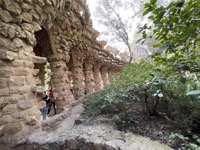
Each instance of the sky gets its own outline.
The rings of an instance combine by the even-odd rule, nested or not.
[[[93,20],[93,27],[101,33],[101,32],[106,31],[106,28],[102,25],[100,25],[94,16],[95,11],[97,6],[97,0],[87,0],[87,3],[89,7],[91,15],[91,19]],[[138,20],[136,17],[135,19],[131,21],[131,24],[132,30],[130,31],[129,38],[132,39],[128,42],[133,42],[133,40],[137,41],[139,39],[134,39],[134,35],[136,35],[133,33],[137,32],[137,23],[139,23],[139,22],[143,24],[147,23],[148,22],[147,19],[143,18],[142,20]],[[109,45],[116,47],[117,47],[117,49],[121,51],[125,51],[127,49],[126,45],[122,42],[114,42],[109,39],[112,39],[108,36],[104,36],[106,35],[102,36],[101,34],[100,38],[97,39],[100,40],[105,40],[107,41]],[[127,11],[122,12],[125,17],[122,18],[128,17],[129,18],[132,13],[130,10],[130,9]],[[169,3],[169,2],[173,0],[165,0],[165,2]],[[129,1],[129,0],[125,0],[128,1]],[[131,1],[133,0],[130,0]]]
[[[93,25],[94,29],[98,30],[100,32],[104,32],[106,30],[104,26],[99,24],[95,17],[94,16],[95,11],[96,9],[97,3],[96,1],[98,0],[87,0],[87,3],[89,7],[91,15],[91,19],[93,20]],[[106,40],[108,43],[107,44],[112,46],[115,47],[122,52],[126,50],[127,49],[126,45],[122,42],[114,42],[110,40],[112,39],[108,36],[104,35],[102,37],[102,35],[97,39],[100,40]],[[131,14],[126,12],[125,12],[126,13],[123,15],[127,16]],[[135,23],[135,27],[136,29],[136,25]],[[133,33],[132,34],[133,36]]]
[[[93,20],[93,27],[99,31],[103,31],[104,29],[104,27],[100,25],[99,24],[95,18],[94,15],[96,8],[97,4],[97,0],[87,0],[87,5],[88,3],[91,15],[91,19]],[[129,15],[127,13],[123,15]]]
[[[93,27],[98,30],[99,27],[99,30],[103,30],[101,28],[103,27],[100,27],[94,17],[95,7],[97,6],[96,1],[97,0],[88,0],[88,2],[86,3],[88,3],[91,15],[91,19],[93,20]]]

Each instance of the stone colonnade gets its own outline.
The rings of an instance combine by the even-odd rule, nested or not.
[[[80,0],[42,0],[38,1],[30,0],[22,0],[18,1],[6,0],[0,0],[0,145],[3,144],[15,145],[26,140],[27,136],[40,126],[41,118],[41,114],[40,110],[43,106],[37,93],[40,92],[39,85],[44,85],[44,66],[48,61],[51,71],[51,80],[56,96],[56,104],[61,111],[72,101],[92,92],[102,89],[108,81],[108,76],[107,71],[115,70],[120,71],[126,64],[126,63],[110,54],[102,48],[106,45],[96,39],[99,33],[92,27],[92,23],[90,19],[90,14],[86,5]],[[34,53],[34,48],[38,45],[40,46],[39,53]],[[68,78],[71,74],[72,78]],[[43,37],[48,36],[48,38]]]
[[[92,94],[90,93],[94,92],[93,87],[93,63],[91,59],[89,57],[89,59],[85,61],[84,71],[85,73],[85,94]]]

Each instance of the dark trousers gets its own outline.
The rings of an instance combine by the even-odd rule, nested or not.
[[[56,101],[52,102],[54,110],[54,114],[55,116],[56,112],[55,102]]]
[[[56,113],[56,111],[55,102],[52,102],[53,107],[54,111],[54,116]],[[49,107],[48,108],[48,113],[46,114],[49,114],[51,110],[51,106]]]

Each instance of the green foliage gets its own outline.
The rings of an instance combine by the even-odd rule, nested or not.
[[[130,112],[124,111],[126,112],[122,112],[113,116],[112,120],[113,122],[119,130],[126,130],[126,127],[133,126],[133,125],[137,125],[137,122],[133,116]]]
[[[51,72],[50,67],[48,62],[45,66],[45,78],[44,76],[45,80],[45,90],[47,91],[49,87],[48,86],[50,81],[51,75],[50,77]]]
[[[191,72],[197,72],[200,70],[199,61],[199,56],[200,34],[199,29],[200,17],[200,13],[199,9],[200,5],[200,1],[194,0],[189,0],[187,1],[181,0],[177,1],[173,1],[167,6],[159,6],[155,4],[157,3],[152,2],[145,4],[145,11],[142,15],[149,15],[149,19],[153,22],[153,25],[149,25],[145,24],[140,30],[143,37],[140,41],[145,41],[148,36],[149,30],[153,31],[153,35],[158,40],[159,44],[153,45],[160,50],[154,57],[155,61],[160,63],[164,65],[171,66],[176,70],[180,71],[183,70],[187,70]]]
[[[162,95],[165,95],[162,99],[164,102],[167,98],[171,104],[173,104],[170,108],[175,113],[171,113],[172,117],[174,114],[178,120],[183,119],[182,115],[178,115],[178,111],[179,112],[185,113],[180,109],[187,110],[186,112],[195,116],[199,113],[197,108],[199,107],[199,100],[197,96],[199,95],[199,80],[198,82],[200,68],[199,61],[199,56],[200,34],[199,30],[200,16],[199,5],[200,7],[200,1],[192,0],[185,1],[184,0],[172,1],[169,5],[165,6],[160,6],[155,3],[151,1],[145,4],[145,10],[143,16],[148,14],[148,18],[152,21],[153,24],[146,24],[142,27],[141,27],[139,32],[141,33],[142,37],[139,41],[145,41],[149,37],[154,37],[158,40],[158,44],[153,46],[159,50],[153,57],[156,66],[164,66],[165,69],[170,70],[170,73],[176,70],[177,74],[168,74],[167,77],[170,78],[170,81],[162,87]],[[186,122],[181,121],[184,126],[189,123],[193,119],[189,118],[184,120]],[[149,36],[149,33],[153,33],[153,35]],[[158,92],[153,95],[157,96]],[[192,87],[195,85],[197,87]],[[176,99],[173,101],[171,100]]]
[[[140,102],[142,107],[144,107],[146,111],[149,115],[155,115],[162,114],[166,117],[172,120],[179,126],[182,128],[191,128],[195,121],[198,120],[200,112],[200,106],[197,97],[192,95],[186,95],[186,92],[200,88],[198,82],[195,82],[192,77],[182,76],[180,77],[179,73],[175,71],[172,67],[161,66],[159,67],[149,63],[150,62],[141,61],[139,64],[135,63],[131,64],[126,68],[123,71],[119,76],[115,78],[112,84],[103,91],[97,93],[91,97],[85,103],[86,111],[89,116],[96,116],[102,114],[109,114],[114,117],[113,121],[117,127],[121,128],[125,128],[128,126],[135,125],[136,120],[134,119],[133,114],[134,113],[132,109],[134,106],[135,102]],[[184,83],[182,80],[184,77]]]
[[[134,97],[132,92],[140,92],[136,90],[138,90],[145,85],[144,78],[148,83],[148,79],[149,79],[153,78],[149,75],[151,72],[152,65],[148,62],[142,61],[141,63],[137,64],[136,63],[132,64],[131,64],[126,68],[124,70],[119,76],[114,79],[113,83],[104,90],[95,94],[88,99],[84,104],[86,108],[86,113],[90,116],[96,116],[102,114],[112,114],[113,116],[113,122],[118,126],[123,126],[132,124],[134,122],[133,119],[130,114],[131,114],[131,108],[133,104],[134,103],[129,103],[135,100],[139,100],[139,98],[136,94]],[[145,68],[146,72],[143,72]]]
[[[143,61],[142,60],[139,64],[135,63],[130,64],[126,69],[125,67],[121,75],[115,81],[112,85],[119,89],[122,88],[124,88],[124,90],[128,90],[132,88],[132,86],[140,85],[144,85],[146,80],[146,83],[151,77],[150,75],[152,71],[151,72],[151,67],[152,69],[153,65],[147,62]]]
[[[156,4],[156,0],[151,0],[149,3],[145,4],[145,10],[143,16],[148,14],[149,19],[152,20],[153,24],[145,24],[139,31],[143,38],[137,41],[144,43],[148,37],[154,37],[158,40],[158,44],[154,45],[159,51],[153,56],[154,60],[153,64],[143,61],[131,64],[126,68],[123,71],[105,91],[98,93],[88,101],[86,103],[86,109],[89,115],[110,114],[113,116],[113,121],[117,127],[125,128],[128,126],[137,125],[137,120],[133,117],[134,111],[132,110],[134,103],[141,102],[141,107],[144,107],[145,113],[152,115],[159,115],[161,114],[176,124],[182,129],[189,129],[194,132],[198,133],[200,126],[200,112],[199,93],[200,86],[199,81],[200,61],[199,57],[200,35],[200,30],[199,26],[200,22],[200,13],[199,9],[200,5],[200,1],[194,0],[183,1],[183,0],[171,2],[168,6],[159,6]],[[198,136],[192,137],[186,136],[179,134],[172,134],[171,137],[181,143],[180,147],[184,149],[199,149],[198,145],[200,140]],[[152,36],[148,34],[153,32]]]
[[[108,90],[104,90],[106,91],[102,91],[93,95],[90,97],[89,98],[84,104],[87,109],[86,108],[86,113],[90,116],[96,116],[100,114],[106,103],[108,103],[109,105],[110,101],[111,100],[107,101],[105,99]]]
[[[200,139],[198,136],[194,135],[193,134],[192,138],[188,138],[188,137],[178,133],[170,133],[172,134],[168,137],[171,139],[177,144],[181,146],[179,147],[184,150],[200,150],[200,145],[199,147],[200,141],[199,143]]]
[[[130,64],[119,76],[115,78],[111,85],[104,90],[92,96],[85,103],[86,111],[89,116],[96,116],[102,114],[110,114],[113,118],[113,122],[118,129],[125,129],[129,126],[137,126],[137,119],[134,115],[134,104],[139,102],[145,113],[149,115],[159,116],[161,115],[177,125],[180,129],[193,131],[189,135],[185,134],[172,133],[170,137],[172,139],[179,145],[181,149],[196,150],[200,149],[200,138],[196,135],[192,137],[193,133],[199,133],[200,125],[200,95],[199,73],[200,69],[199,49],[200,43],[200,30],[199,26],[200,22],[200,13],[199,9],[200,5],[200,1],[193,0],[183,1],[173,1],[167,6],[159,6],[156,4],[156,0],[151,0],[149,3],[145,4],[145,11],[143,15],[149,15],[149,19],[153,21],[153,26],[145,24],[140,30],[143,38],[138,41],[143,42],[148,38],[152,36],[148,33],[153,33],[158,42],[155,46],[159,51],[153,56],[154,60],[154,63],[150,63],[145,61]]]
[[[122,109],[123,106],[122,101],[117,99],[118,96],[119,98],[120,93],[116,93],[116,91],[110,87],[108,87],[102,91],[99,92],[95,94],[88,98],[88,99],[84,104],[87,109],[86,108],[86,113],[90,116],[97,116],[101,114],[110,114],[118,112]]]

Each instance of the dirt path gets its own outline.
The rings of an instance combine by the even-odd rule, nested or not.
[[[19,146],[18,149],[22,149],[23,147],[27,150],[35,149],[39,148],[46,149],[52,148],[56,150],[64,149],[69,150],[75,150],[73,149],[80,150],[120,150],[171,150],[171,148],[166,145],[162,144],[157,141],[153,141],[148,138],[137,135],[130,133],[126,133],[116,130],[110,125],[105,124],[101,123],[90,125],[78,124],[74,124],[76,119],[78,119],[84,110],[84,109],[81,103],[71,109],[70,114],[67,118],[62,121],[58,124],[56,126],[52,131],[51,128],[45,128],[48,130],[44,131],[40,130],[31,135],[26,144]],[[49,120],[54,118],[48,118],[44,124],[48,125],[48,122],[52,122]],[[57,119],[60,117],[56,118]]]

